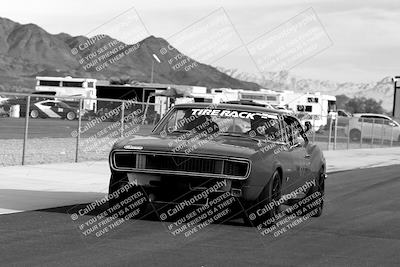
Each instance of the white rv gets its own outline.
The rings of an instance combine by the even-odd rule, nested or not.
[[[323,95],[318,92],[314,93],[299,93],[291,91],[283,91],[281,94],[283,98],[284,105],[288,107],[298,113],[302,119],[307,120],[311,122],[314,130],[318,130],[321,126],[325,126],[328,120],[328,116],[336,113],[336,97],[329,95]]]
[[[88,78],[73,78],[68,76],[66,77],[36,77],[36,85],[35,90],[38,92],[43,92],[43,94],[47,94],[44,92],[55,92],[55,96],[61,96],[65,97],[72,96],[76,96],[88,98],[96,98],[96,84],[97,80]],[[83,108],[87,110],[97,110],[97,104],[96,100],[86,99],[83,102]]]

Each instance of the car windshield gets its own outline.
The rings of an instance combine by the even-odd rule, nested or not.
[[[206,136],[212,135],[216,136],[221,135],[226,136],[267,139],[274,141],[281,141],[281,129],[277,114],[267,113],[251,112],[240,110],[231,109],[193,108],[176,108],[168,116],[157,128],[156,133],[164,133],[168,135],[187,133],[191,135],[202,134]]]

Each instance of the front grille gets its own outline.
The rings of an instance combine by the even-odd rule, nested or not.
[[[119,168],[136,168],[136,154],[130,153],[116,153],[114,156],[114,162],[116,163],[116,167]]]
[[[175,155],[155,153],[142,153],[123,151],[116,151],[113,155],[113,165],[116,170],[123,170],[154,172],[169,174],[171,173],[204,176],[213,176],[215,177],[226,176],[242,178],[246,178],[248,174],[250,163],[246,160],[235,160],[219,158],[187,156],[185,155]]]
[[[247,165],[245,164],[229,161],[226,161],[224,165],[224,174],[228,175],[239,176],[245,176],[247,172]]]

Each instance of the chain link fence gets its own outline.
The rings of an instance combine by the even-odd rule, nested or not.
[[[135,135],[148,135],[156,124],[164,114],[166,109],[159,104],[138,102],[134,100],[104,99],[96,99],[76,97],[62,97],[47,95],[2,93],[3,97],[0,101],[0,160],[1,166],[63,162],[72,162],[98,160],[106,160],[113,143],[125,137]],[[302,122],[310,121],[313,126],[313,131],[308,132],[310,141],[317,144],[324,150],[367,148],[400,146],[400,127],[396,121],[373,114],[366,114],[356,117],[337,117],[296,114]]]
[[[129,100],[71,97],[62,97],[49,95],[29,94],[18,94],[2,93],[3,97],[0,103],[0,161],[2,166],[64,162],[72,162],[107,159],[112,146],[115,142],[129,136],[137,134],[148,135],[162,116],[163,110],[159,104],[139,102],[135,100]]]
[[[356,114],[351,117],[335,117],[329,116],[323,117],[317,116],[317,121],[314,116],[312,116],[306,119],[314,126],[312,131],[309,135],[309,139],[320,146],[324,150],[335,150],[365,148],[380,148],[396,146],[400,146],[400,126],[398,122],[390,118],[383,115],[373,114]],[[300,115],[299,119],[304,121]]]

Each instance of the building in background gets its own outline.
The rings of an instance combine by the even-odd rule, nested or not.
[[[88,98],[83,101],[83,108],[87,110],[97,110],[97,104],[95,100],[97,94],[96,91],[96,87],[97,79],[85,78],[73,78],[69,76],[65,77],[41,77],[37,76],[36,79],[36,83],[35,90],[44,94],[67,97],[70,96],[77,97],[83,97]],[[76,101],[67,99],[62,101],[67,102],[73,106],[77,106]]]

